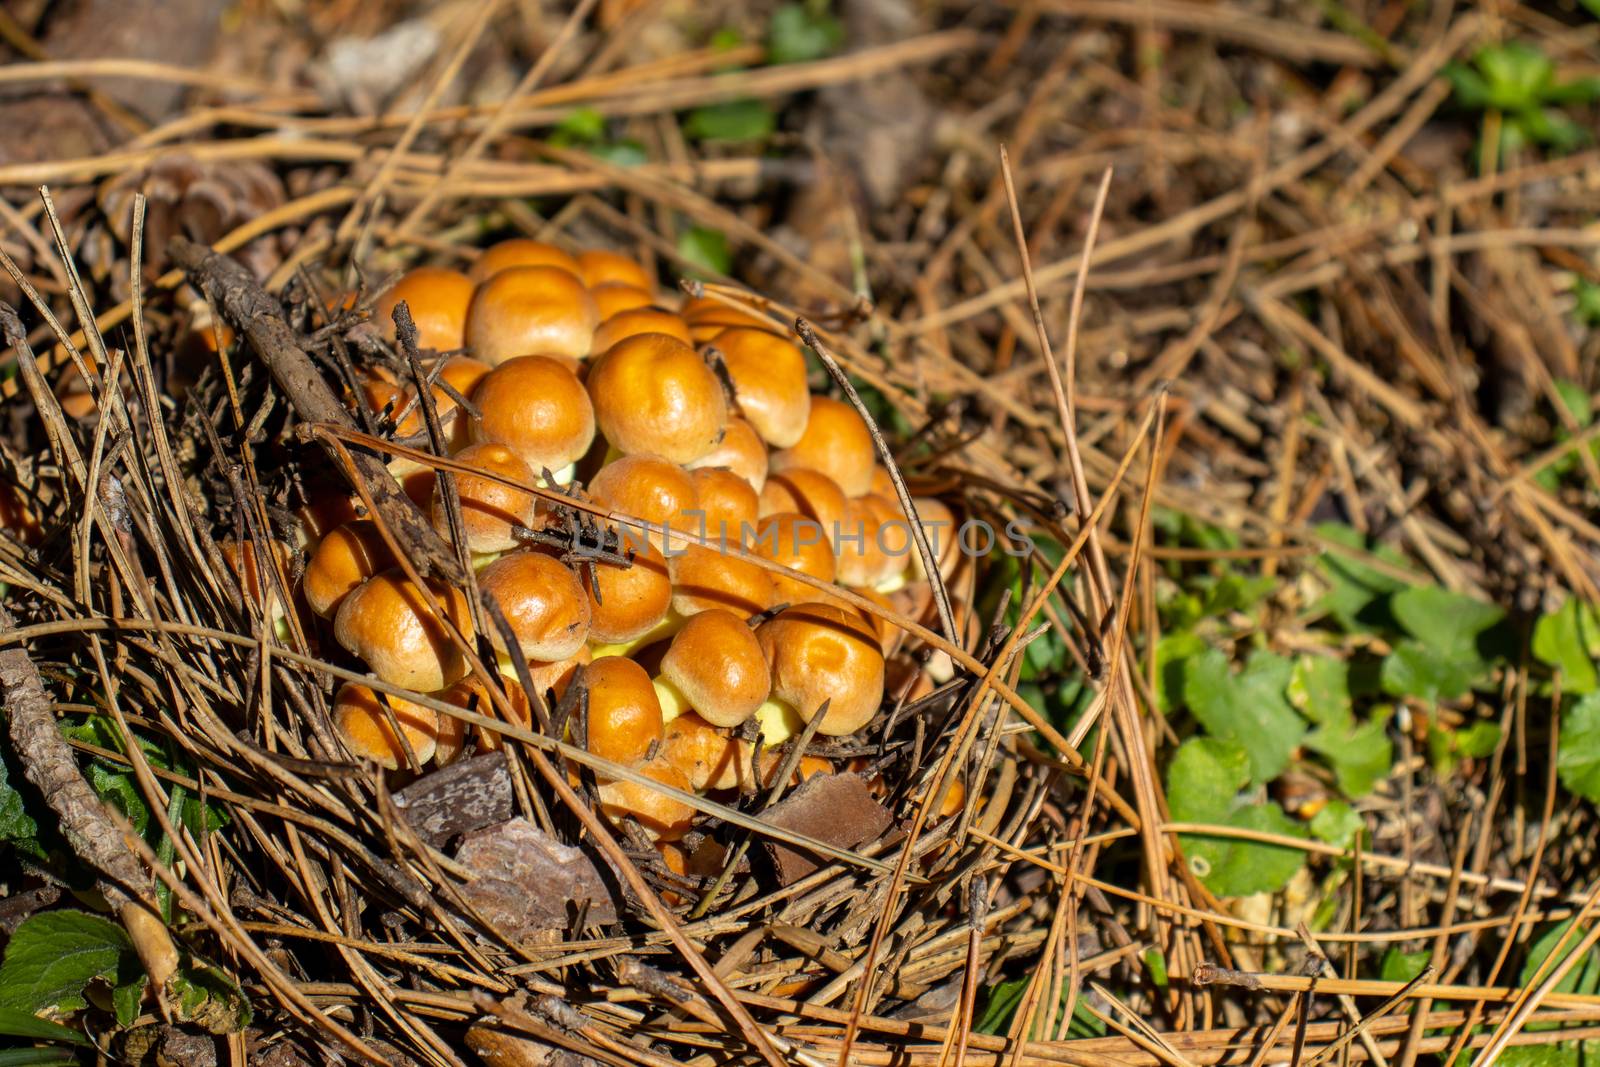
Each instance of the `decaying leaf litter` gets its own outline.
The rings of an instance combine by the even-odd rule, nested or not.
[[[67,1049],[89,1040],[117,1060],[460,1062],[837,1062],[1078,1064],[1466,1060],[1580,1062],[1597,1015],[1592,803],[1600,793],[1596,528],[1595,82],[1600,24],[1580,7],[1051,3],[1011,7],[582,5],[574,14],[492,4],[440,9],[240,6],[245,36],[167,12],[176,48],[100,40],[47,4],[6,16],[13,129],[0,169],[9,291],[6,480],[33,516],[0,541],[12,654],[0,830],[22,873],[6,883],[0,1030]],[[788,326],[804,318],[884,428],[907,484],[985,519],[1031,523],[1034,555],[986,557],[966,593],[983,625],[936,699],[887,715],[862,750],[894,785],[885,830],[811,857],[798,881],[775,875],[807,840],[777,837],[760,813],[701,802],[707,835],[739,860],[686,880],[633,853],[629,878],[538,773],[557,741],[514,728],[476,809],[440,782],[392,783],[337,754],[325,702],[349,669],[274,634],[215,546],[284,530],[306,484],[361,465],[362,440],[283,381],[284,346],[301,351],[334,397],[345,365],[371,357],[363,309],[388,277],[419,258],[457,264],[491,237],[514,233],[621,249]],[[489,890],[461,853],[526,890],[542,871],[517,839],[546,821],[608,891],[565,929]],[[239,256],[263,317],[249,329],[177,235]],[[75,761],[43,760],[19,689],[40,686]],[[35,971],[51,938],[78,938],[84,964],[52,986]],[[415,530],[401,540],[417,567],[453,565]],[[954,818],[929,817],[956,776],[969,798]],[[477,826],[413,823],[428,799]],[[195,347],[217,322],[248,339]],[[325,311],[346,287],[367,303]]]

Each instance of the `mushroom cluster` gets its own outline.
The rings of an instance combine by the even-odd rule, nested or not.
[[[693,809],[644,780],[702,794],[759,789],[782,762],[773,749],[807,727],[834,739],[857,733],[878,714],[901,635],[834,593],[840,586],[915,616],[928,612],[927,584],[905,518],[864,421],[851,405],[810,391],[805,353],[771,322],[703,297],[672,311],[640,264],[607,251],[570,253],[546,243],[516,238],[488,248],[466,272],[423,266],[403,276],[377,301],[373,321],[395,341],[394,309],[403,300],[414,323],[459,507],[452,513],[442,479],[427,465],[399,458],[390,468],[447,542],[464,538],[482,598],[499,610],[492,626],[479,614],[513,707],[527,725],[533,701],[558,700],[581,671],[585,711],[569,725],[569,740],[633,775],[595,775],[601,810],[664,845],[687,832]],[[335,640],[384,683],[492,715],[452,631],[473,642],[474,617],[463,591],[432,581],[420,589],[407,578],[369,517],[308,521],[302,591],[308,609],[330,622]],[[346,684],[335,699],[335,723],[350,751],[388,768],[412,770],[500,743],[495,733],[468,738],[459,720],[360,684]],[[399,439],[428,440],[428,423],[409,376],[374,368],[349,399]],[[929,527],[950,522],[949,508],[932,498],[917,505]],[[807,757],[799,774],[832,772],[829,762]],[[941,569],[954,555],[952,530],[943,530]]]

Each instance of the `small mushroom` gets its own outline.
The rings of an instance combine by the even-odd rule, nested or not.
[[[520,266],[503,269],[478,286],[467,315],[465,341],[476,357],[495,366],[518,356],[539,355],[579,360],[588,355],[600,316],[592,296],[574,273],[556,266]]]

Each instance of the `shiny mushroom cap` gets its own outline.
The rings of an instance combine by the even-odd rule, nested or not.
[[[645,757],[663,738],[664,725],[660,703],[650,677],[640,665],[626,657],[608,656],[593,660],[583,671],[582,680],[587,695],[586,736],[581,739],[588,752],[621,765],[631,765]]]
[[[499,607],[523,656],[529,660],[556,661],[575,656],[588,638],[590,623],[589,601],[575,572],[556,558],[539,551],[523,550],[504,555],[484,568],[478,575],[479,591]],[[499,653],[510,654],[499,627],[487,622],[490,642]]]
[[[602,323],[626,311],[653,307],[655,298],[650,290],[623,283],[604,283],[591,288],[590,292]],[[604,350],[591,348],[595,355]]]
[[[452,454],[459,451],[470,443],[471,421],[466,412],[459,409],[454,397],[437,384],[432,391],[437,412],[444,430],[447,448]],[[439,368],[436,381],[447,384],[461,397],[470,398],[477,384],[492,368],[485,362],[466,356],[448,357]]]
[[[773,448],[789,448],[801,440],[807,426],[812,401],[807,382],[807,369],[800,348],[788,340],[764,329],[732,327],[717,335],[713,344],[721,354],[734,388],[734,399],[738,411]]]
[[[699,494],[692,477],[679,465],[658,455],[637,453],[617,458],[600,469],[589,482],[589,492],[595,503],[614,512],[649,523],[653,529],[647,532],[634,526],[625,526],[621,532],[624,546],[652,544],[665,554],[677,550],[662,534],[662,527],[670,524],[671,529],[699,534],[701,522]]]
[[[557,475],[588,451],[595,434],[594,413],[586,390],[566,364],[544,356],[524,356],[502,363],[478,382],[471,396],[482,416],[470,428],[473,441],[503,444],[518,454],[536,475],[546,468]]]
[[[670,336],[685,344],[692,343],[688,328],[679,315],[656,307],[641,307],[620,311],[604,319],[594,333],[591,348],[592,356],[599,356],[624,339],[642,334],[657,333]]]
[[[451,351],[464,347],[467,313],[476,285],[465,273],[445,268],[425,266],[409,271],[379,297],[372,310],[384,338],[393,343],[396,339],[396,326],[393,320],[394,309],[401,301],[405,302],[418,331],[418,348],[426,350]]]
[[[633,818],[653,842],[678,840],[690,829],[695,810],[683,801],[650,787],[626,780],[599,783],[600,809],[613,823],[620,824],[624,818]],[[691,791],[690,783],[684,773],[664,760],[657,758],[637,765],[634,769],[651,780],[685,792]]]
[[[464,595],[442,582],[428,581],[427,592],[413,584],[398,568],[376,574],[343,599],[335,616],[335,638],[342,647],[365,662],[386,683],[422,692],[438,691],[465,674],[468,666],[444,619],[435,614],[431,601],[441,603],[446,617],[470,641],[473,627]]]
[[[693,545],[669,558],[668,563],[673,582],[673,610],[686,617],[715,608],[723,608],[743,618],[766,610],[775,603],[776,592],[772,576],[757,564],[711,547]]]
[[[454,478],[460,503],[463,532],[470,552],[482,554],[508,551],[518,545],[512,529],[533,524],[536,499],[532,494],[487,477],[457,473]],[[520,456],[505,445],[497,443],[483,443],[469,446],[456,454],[455,460],[472,468],[525,484],[534,483],[536,476]],[[447,540],[451,532],[442,486],[436,486],[432,503],[431,518],[434,529]]]
[[[853,733],[871,720],[883,698],[885,665],[876,637],[865,628],[860,619],[833,605],[813,603],[788,608],[761,625],[756,633],[772,665],[772,696],[791,705],[808,724],[826,701],[829,707],[818,730],[825,735],[840,736]]]
[[[758,525],[757,533],[748,548],[763,558],[826,583],[834,582],[836,575],[836,560],[822,525],[815,520],[796,512],[778,512],[763,518]],[[773,572],[770,576],[774,586],[774,603],[797,604],[819,599],[824,595],[820,590],[787,574]]]
[[[741,783],[741,755],[739,743],[730,736],[719,731],[695,713],[684,713],[666,724],[660,757],[684,773],[694,791],[702,793],[710,789],[725,790],[740,788]]]
[[[741,543],[742,532],[748,527],[753,528],[758,521],[760,502],[756,492],[744,478],[725,468],[699,468],[690,472],[698,493],[699,507],[704,516],[706,537],[734,544]]]
[[[411,765],[406,754],[408,747],[418,768],[435,756],[440,734],[440,717],[434,710],[392,695],[381,696],[369,686],[349,683],[341,687],[335,698],[333,716],[336,731],[352,755],[375,762],[389,770]]]
[[[689,324],[697,345],[712,341],[728,328],[752,328],[775,332],[776,324],[770,320],[747,313],[709,297],[690,298],[683,307],[682,314]]]
[[[541,355],[578,360],[588,355],[594,331],[600,321],[598,310],[588,291],[575,275],[555,267],[537,266],[504,269],[478,287],[467,315],[466,342],[477,358],[496,365],[518,356]]]
[[[589,639],[608,644],[623,644],[642,637],[667,617],[672,602],[672,585],[665,558],[655,547],[647,543],[634,543],[632,565],[624,567],[601,561],[579,568],[581,579],[589,599],[591,620]]]
[[[653,280],[638,262],[624,255],[604,250],[588,250],[578,254],[577,259],[578,272],[584,283],[592,289],[607,284],[623,284],[650,292],[654,287]]]
[[[730,417],[726,425],[722,441],[709,452],[686,465],[689,469],[724,468],[742,477],[759,494],[763,489],[768,476],[768,449],[754,429],[742,418]]]
[[[773,473],[802,467],[817,470],[831,477],[849,497],[859,496],[871,491],[876,452],[870,433],[860,414],[849,404],[821,396],[812,398],[809,417],[803,434],[793,445],[770,455],[770,468]]]
[[[684,695],[689,706],[711,725],[734,728],[752,716],[769,695],[771,682],[769,665],[761,644],[743,618],[721,609],[701,612],[690,618],[673,638],[661,662],[661,674]]]
[[[302,585],[308,604],[315,613],[325,618],[331,618],[345,598],[369,578],[395,565],[396,561],[375,524],[370,520],[354,520],[338,527],[325,536],[312,554],[303,575]]]
[[[818,523],[831,546],[845,529],[848,498],[833,479],[819,471],[803,468],[795,468],[770,475],[760,497],[760,514],[763,518],[783,512],[798,513]]]
[[[561,269],[581,279],[581,266],[576,258],[556,246],[526,238],[513,238],[493,244],[475,260],[469,269],[468,276],[475,283],[483,283],[506,269],[525,267],[545,267]]]
[[[609,443],[621,453],[655,453],[677,463],[692,462],[709,452],[720,441],[729,416],[722,383],[691,347],[665,334],[653,333],[627,337],[598,358],[585,380],[593,403],[597,425]]]
[[[837,581],[846,586],[869,589],[886,581],[904,569],[908,561],[909,528],[899,516],[899,510],[875,494],[869,494],[847,501],[843,520],[845,533],[837,543]]]

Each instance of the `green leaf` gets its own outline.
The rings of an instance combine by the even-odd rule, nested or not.
[[[1351,632],[1371,632],[1385,627],[1391,621],[1387,611],[1388,595],[1408,587],[1406,583],[1366,563],[1330,548],[1318,557],[1315,568],[1330,587],[1317,604],[1318,609],[1332,616],[1342,629]],[[1406,566],[1405,558],[1386,545],[1369,549],[1366,539],[1359,531],[1342,524],[1328,523],[1316,526],[1316,533],[1326,541],[1349,548],[1368,552],[1375,558],[1402,568]]]
[[[1168,769],[1167,783],[1169,807],[1175,820],[1199,822],[1224,822],[1239,805],[1238,794],[1250,784],[1250,757],[1242,746],[1230,741],[1207,738],[1191,738],[1180,747]]]
[[[1554,1044],[1515,1046],[1504,1049],[1496,1061],[1497,1067],[1582,1067],[1585,1063],[1592,1064],[1600,1053],[1600,1042],[1590,1041],[1567,1041]],[[1535,1030],[1536,1026],[1530,1025],[1524,1029]]]
[[[1554,64],[1541,50],[1524,42],[1514,41],[1480,50],[1473,61],[1489,83],[1488,106],[1504,111],[1519,111],[1533,107],[1540,103],[1554,79]]]
[[[1296,849],[1247,841],[1189,835],[1186,847],[1192,868],[1211,890],[1221,896],[1245,896],[1282,890],[1305,863],[1303,854]],[[1303,826],[1288,817],[1275,802],[1266,802],[1240,809],[1227,823],[1234,827],[1292,837],[1306,837]]]
[[[1441,658],[1439,653],[1416,641],[1406,641],[1398,645],[1384,661],[1382,675],[1384,692],[1397,697],[1412,697],[1430,703],[1459,699],[1469,691],[1473,682],[1482,673],[1482,664],[1476,661],[1453,661]]]
[[[23,795],[10,785],[11,763],[11,749],[8,741],[0,741],[0,841],[24,841],[33,839],[38,833],[38,825],[25,809]]]
[[[1454,746],[1456,751],[1466,758],[1481,759],[1489,757],[1499,745],[1501,737],[1501,729],[1498,724],[1485,720],[1480,720],[1454,732]]]
[[[142,836],[146,834],[152,823],[151,813],[131,771],[118,771],[99,761],[94,761],[87,766],[85,776],[101,800],[113,807],[127,819],[136,832]]]
[[[30,1011],[13,1007],[0,1007],[0,1036],[20,1038],[29,1040],[69,1042],[80,1045],[90,1045],[89,1039],[80,1031],[37,1016]]]
[[[1169,982],[1169,976],[1164,954],[1158,948],[1152,948],[1143,953],[1143,960],[1152,982],[1160,989],[1167,989]]]
[[[1532,638],[1532,652],[1538,660],[1560,673],[1563,692],[1580,696],[1600,688],[1600,669],[1596,666],[1600,658],[1600,610],[1569,596],[1565,603],[1553,614],[1542,616],[1535,625]]]
[[[606,119],[597,109],[582,107],[574,110],[564,117],[555,127],[550,138],[553,143],[565,145],[576,144],[586,144],[604,139],[606,131]]]
[[[641,166],[648,161],[648,154],[642,144],[634,140],[626,139],[620,141],[594,144],[587,148],[588,154],[615,166],[628,168]]]
[[[113,1009],[119,1026],[129,1028],[137,1018],[145,990],[148,984],[148,976],[141,972],[134,979],[117,985],[112,992]]]
[[[1600,803],[1600,693],[1590,693],[1571,705],[1562,716],[1557,769],[1562,784],[1569,791],[1593,803]]]
[[[1419,586],[1405,589],[1394,596],[1390,607],[1405,631],[1432,650],[1455,659],[1481,660],[1478,645],[1480,636],[1500,622],[1505,615],[1502,609],[1474,598],[1432,586]]]
[[[1029,978],[1019,978],[998,982],[988,990],[984,1007],[973,1028],[978,1032],[989,1035],[999,1035],[1007,1032],[1026,993]],[[1105,1036],[1106,1025],[1088,1011],[1080,998],[1074,1006],[1073,1017],[1068,1026],[1068,1037],[1073,1038],[1088,1038]],[[1068,991],[1064,986],[1062,992],[1063,1005]]]
[[[235,980],[216,966],[198,957],[189,957],[168,982],[168,992],[175,1002],[176,1015],[182,1020],[193,1023],[216,1035],[240,1032],[252,1022],[252,1012],[247,999]]]
[[[1181,630],[1164,634],[1157,644],[1155,652],[1156,675],[1158,682],[1156,694],[1158,707],[1166,715],[1184,704],[1183,688],[1186,661],[1206,651],[1205,641],[1191,630]]]
[[[1360,815],[1347,803],[1333,798],[1310,820],[1309,827],[1313,836],[1329,844],[1347,848],[1353,844],[1357,834],[1363,830],[1365,825]]]
[[[1289,818],[1274,801],[1251,802],[1239,794],[1251,781],[1251,759],[1247,751],[1238,743],[1210,738],[1192,738],[1180,747],[1168,769],[1168,803],[1175,821],[1217,824],[1293,837],[1306,837],[1304,827]],[[1303,865],[1305,856],[1296,849],[1238,839],[1186,834],[1181,839],[1192,870],[1214,892],[1222,896],[1244,896],[1281,890]]]
[[[1479,646],[1484,635],[1505,617],[1499,607],[1436,587],[1410,587],[1393,595],[1390,606],[1397,620],[1413,640],[1399,642],[1384,664],[1382,674],[1384,690],[1392,695],[1413,697],[1432,703],[1462,698],[1489,667]]]
[[[1462,63],[1452,62],[1443,69],[1442,73],[1452,87],[1457,105],[1474,112],[1488,109],[1490,89],[1488,82],[1481,74]]]
[[[1393,762],[1393,746],[1386,733],[1388,714],[1377,714],[1370,720],[1357,726],[1347,723],[1340,727],[1324,726],[1313,732],[1306,740],[1307,747],[1318,753],[1333,767],[1340,791],[1347,797],[1358,798],[1368,795],[1379,782],[1389,775]]]
[[[759,100],[737,100],[700,107],[690,112],[683,123],[684,134],[700,141],[743,142],[763,139],[771,135],[776,125],[776,115],[769,105]]]
[[[1561,405],[1579,428],[1589,426],[1593,418],[1590,394],[1583,386],[1570,380],[1556,379],[1553,384]]]
[[[1529,946],[1528,955],[1520,976],[1520,984],[1526,986],[1542,980],[1539,973],[1573,923],[1574,919],[1567,919],[1550,927]],[[1574,965],[1554,988],[1554,992],[1569,994],[1592,995],[1600,990],[1600,948],[1591,947],[1583,958]],[[1552,968],[1566,960],[1582,940],[1582,930],[1567,938],[1560,957],[1551,964]]]
[[[714,51],[723,52],[731,51],[744,43],[743,34],[735,27],[722,27],[713,32],[708,41],[708,47]]]
[[[12,936],[0,966],[0,1006],[35,1012],[48,1009],[60,1012],[79,1010],[87,1005],[82,993],[90,981],[137,974],[138,962],[123,927],[102,917],[75,910],[60,910],[36,914],[23,922]]]
[[[1600,283],[1591,282],[1580,276],[1574,278],[1574,291],[1575,299],[1574,316],[1580,323],[1590,326],[1600,325]],[[1595,3],[1600,4],[1600,0],[1594,0]]]
[[[1396,947],[1390,947],[1385,953],[1381,961],[1380,977],[1383,981],[1404,983],[1414,980],[1428,965],[1432,954],[1427,951],[1405,952]]]
[[[822,58],[837,49],[843,40],[844,32],[838,20],[824,10],[813,10],[811,6],[800,3],[789,3],[781,6],[774,12],[769,28],[768,43],[768,56],[771,62],[777,64],[809,61]]]
[[[1284,696],[1292,669],[1289,660],[1270,652],[1256,651],[1240,674],[1231,674],[1226,655],[1214,649],[1188,660],[1184,671],[1184,697],[1189,709],[1213,738],[1237,741],[1250,756],[1253,782],[1264,783],[1278,776],[1287,764],[1291,754],[1304,736],[1305,725]]]
[[[1303,655],[1295,660],[1287,691],[1290,702],[1308,719],[1324,727],[1345,728],[1352,724],[1353,717],[1348,665],[1345,661],[1325,656]]]
[[[1200,614],[1208,617],[1225,615],[1235,611],[1248,612],[1274,591],[1277,587],[1277,579],[1263,575],[1247,576],[1230,570],[1222,574],[1201,576],[1194,580],[1193,587],[1203,594],[1200,605]]]
[[[731,256],[726,237],[721,231],[694,225],[683,232],[677,241],[677,250],[688,262],[710,274],[725,275],[731,270]]]
[[[988,990],[984,1007],[973,1028],[978,1032],[989,1035],[999,1035],[1005,1031],[1024,997],[1029,980],[1024,978],[1000,981]]]
[[[49,1067],[53,1065],[76,1064],[80,1062],[78,1054],[68,1049],[45,1047],[36,1047],[0,1051],[0,1067]]]

